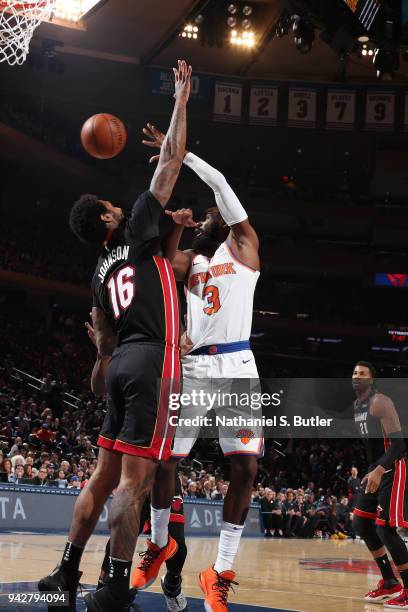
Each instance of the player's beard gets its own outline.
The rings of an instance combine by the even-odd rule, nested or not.
[[[354,390],[357,395],[362,395],[367,392],[367,391],[372,385],[372,380],[368,378],[357,378],[352,380],[352,385]]]
[[[192,243],[192,248],[195,252],[203,254],[213,254],[216,250],[220,243],[217,236],[215,232],[208,233],[201,230],[195,231],[195,236]]]

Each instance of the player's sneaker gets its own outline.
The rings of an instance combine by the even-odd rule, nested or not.
[[[408,609],[408,589],[403,587],[399,595],[389,600],[384,604],[384,608],[391,609],[399,610]]]
[[[142,590],[150,586],[156,579],[159,573],[161,565],[166,561],[174,556],[178,549],[178,545],[174,538],[169,535],[168,543],[165,547],[160,548],[149,539],[147,540],[148,546],[147,550],[138,554],[142,557],[142,561],[134,571],[131,578],[131,586],[139,590]]]
[[[136,610],[140,610],[140,608],[133,603],[136,592],[135,590],[129,590],[129,594],[126,600],[120,602],[112,593],[107,585],[100,590],[86,594],[84,598],[86,605],[86,612],[132,612]]]
[[[181,589],[182,580],[181,576],[177,577],[170,576],[167,574],[161,578],[161,584],[167,607],[168,612],[188,612],[188,607],[186,598]]]
[[[369,602],[376,603],[387,601],[392,598],[394,598],[400,594],[402,590],[402,586],[398,582],[386,581],[382,578],[378,583],[376,588],[365,595],[364,599]]]
[[[219,573],[215,571],[213,566],[200,573],[199,578],[200,586],[205,596],[205,600],[204,605],[206,612],[226,612],[228,609],[228,599],[229,589],[233,589],[232,585],[237,585],[238,583],[234,581],[236,574],[232,571],[224,571]]]
[[[342,532],[337,532],[338,539],[341,540],[348,539],[348,536]]]
[[[38,583],[38,589],[42,592],[69,592],[69,606],[48,606],[48,611],[51,612],[55,611],[66,612],[76,612],[76,598],[77,590],[82,572],[78,572],[75,578],[67,574],[61,567],[61,565],[57,565],[55,569],[51,573],[51,574],[41,579]]]

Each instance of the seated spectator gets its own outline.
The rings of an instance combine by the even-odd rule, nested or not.
[[[14,473],[14,484],[24,484],[25,479],[24,472],[24,466],[20,464],[16,466]]]
[[[26,463],[26,465],[24,467],[24,477],[27,481],[28,480],[33,478],[33,469],[32,464]]]
[[[47,484],[47,468],[45,467],[41,467],[38,471],[38,475],[32,479],[32,483],[33,485],[42,486],[46,486]]]
[[[283,536],[283,529],[284,507],[283,502],[277,499],[275,491],[269,488],[265,488],[265,495],[261,502],[261,509],[264,525],[264,529],[265,537],[271,537],[276,535]]]
[[[195,481],[191,481],[188,486],[187,491],[187,497],[194,499],[200,498],[202,497],[200,493],[199,494],[197,484]]]
[[[13,469],[19,464],[24,466],[25,464],[25,459],[22,454],[17,454],[11,457],[11,461]]]
[[[224,500],[227,494],[228,490],[228,483],[222,483],[221,482],[219,491],[216,492],[215,495],[213,495],[212,499],[215,500],[220,500],[218,501]]]
[[[7,478],[7,482],[13,482],[14,478],[14,476],[12,470],[12,464],[10,459],[6,458],[3,461],[2,468],[2,472],[4,472],[5,473]]]
[[[66,488],[68,484],[68,479],[67,481],[66,475],[63,469],[60,469],[58,473],[58,477],[56,480],[57,483],[59,488]]]
[[[78,477],[74,475],[74,476],[71,477],[69,482],[68,484],[68,488],[71,488],[80,489],[80,481]]]

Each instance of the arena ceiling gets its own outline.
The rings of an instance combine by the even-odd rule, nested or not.
[[[279,38],[270,34],[282,11],[282,0],[252,0],[258,14],[256,33],[258,44],[255,50],[242,50],[227,44],[223,46],[203,46],[198,42],[177,36],[190,14],[215,2],[224,6],[224,0],[108,0],[102,2],[84,21],[86,30],[63,27],[53,24],[42,24],[35,34],[33,46],[41,45],[43,39],[52,39],[64,43],[59,52],[87,55],[98,58],[144,65],[171,66],[179,57],[188,59],[196,71],[262,77],[334,81],[339,72],[339,58],[317,35],[313,50],[303,55],[295,48],[292,35]],[[375,81],[375,71],[370,57],[360,58],[353,56],[347,66],[346,81]],[[403,80],[408,76],[408,64],[403,63],[396,79]]]

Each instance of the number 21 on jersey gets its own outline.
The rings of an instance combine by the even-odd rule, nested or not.
[[[118,319],[124,310],[125,311],[131,305],[134,298],[135,290],[134,282],[135,270],[134,266],[125,266],[115,272],[108,281],[107,286],[109,293],[109,297],[115,319]]]

